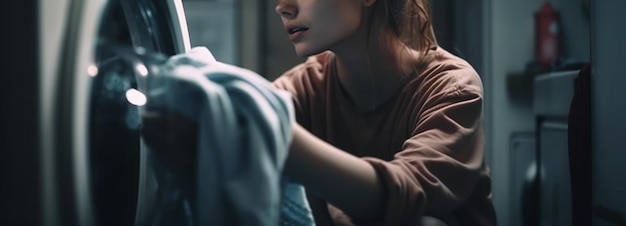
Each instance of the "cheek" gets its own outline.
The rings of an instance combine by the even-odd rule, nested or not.
[[[340,3],[319,8],[314,18],[318,18],[321,23],[321,25],[327,28],[331,28],[334,32],[341,31],[340,33],[348,33],[356,31],[360,25],[362,18],[362,8],[347,0],[339,0]]]
[[[335,36],[339,35],[344,36],[347,34],[355,32],[359,28],[360,22],[360,18],[356,18],[352,15],[346,14],[341,15],[337,15],[325,17],[321,20],[322,30],[326,35]]]
[[[362,16],[360,11],[356,10],[347,10],[344,12],[338,12],[339,17],[334,19],[336,20],[330,22],[336,24],[341,27],[339,27],[339,31],[340,31],[345,34],[343,35],[348,35],[354,33],[358,30],[361,25],[362,20],[361,16]]]

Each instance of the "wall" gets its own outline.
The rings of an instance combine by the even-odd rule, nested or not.
[[[485,81],[485,97],[487,101],[486,108],[488,131],[488,151],[491,155],[491,165],[493,177],[494,200],[498,216],[499,225],[509,225],[513,223],[509,211],[510,196],[509,165],[509,141],[512,134],[517,131],[533,131],[535,125],[531,105],[512,101],[506,89],[507,75],[513,72],[521,72],[533,58],[534,40],[534,25],[533,14],[544,1],[540,0],[527,0],[523,1],[489,1],[487,26],[485,38],[488,42],[486,57],[487,70],[483,77]],[[582,60],[589,60],[589,26],[585,21],[581,7],[582,1],[564,0],[551,0],[557,10],[561,11],[564,24],[563,29],[565,37],[565,48],[567,53],[574,58]]]
[[[219,61],[231,64],[240,64],[240,57],[238,53],[238,48],[240,45],[239,40],[241,29],[237,26],[240,14],[235,12],[238,10],[236,2],[232,0],[210,1],[204,1],[196,0],[194,1],[184,1],[184,5],[190,38],[192,46],[206,46]]]

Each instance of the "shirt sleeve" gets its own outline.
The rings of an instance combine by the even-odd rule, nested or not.
[[[482,91],[455,87],[447,92],[441,92],[429,98],[424,104],[424,109],[418,116],[417,122],[410,138],[403,143],[402,150],[395,155],[393,161],[385,161],[375,158],[363,158],[375,168],[387,193],[382,221],[379,225],[418,225],[421,216],[426,215],[442,219],[450,216],[471,194],[478,180],[483,164],[483,157],[484,135],[482,125]]]
[[[311,119],[310,114],[312,106],[319,104],[318,101],[319,93],[323,92],[325,73],[325,62],[327,62],[329,57],[329,53],[325,53],[310,57],[304,63],[297,65],[286,72],[271,83],[276,88],[288,91],[292,96],[294,107],[296,111],[296,119],[299,124],[308,130],[311,128]]]
[[[296,117],[296,121],[301,124],[305,124],[306,118],[302,113],[307,112],[302,108],[308,106],[306,102],[306,83],[302,81],[302,73],[304,73],[301,67],[294,67],[294,68],[286,72],[282,75],[272,82],[272,84],[275,88],[287,91],[291,95],[295,111]]]

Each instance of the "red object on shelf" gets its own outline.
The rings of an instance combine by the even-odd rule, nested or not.
[[[561,22],[560,13],[551,5],[549,1],[545,1],[543,5],[536,11],[534,16],[535,24],[535,59],[542,68],[548,68],[561,56]]]

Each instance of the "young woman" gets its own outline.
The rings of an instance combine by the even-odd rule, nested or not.
[[[287,174],[305,186],[318,225],[420,225],[422,215],[433,217],[451,225],[496,225],[496,219],[491,197],[490,173],[483,160],[484,150],[484,138],[482,113],[483,97],[481,80],[473,68],[465,61],[437,46],[430,20],[427,0],[279,0],[276,9],[297,54],[309,59],[290,70],[273,82],[274,86],[292,92],[298,125],[294,127],[293,140],[285,170]]]
[[[290,70],[273,82],[275,87],[289,91],[292,95],[298,123],[294,126],[292,143],[284,171],[289,177],[305,186],[317,225],[377,225],[400,226],[421,225],[425,219],[434,219],[448,225],[496,225],[496,217],[491,198],[490,173],[484,162],[483,97],[481,80],[473,68],[465,61],[438,47],[433,32],[426,0],[279,0],[275,10],[282,19],[285,29],[299,56],[308,57],[306,61]],[[193,161],[188,158],[195,149],[194,124],[175,115],[169,115],[166,122],[161,118],[144,118],[144,138],[150,146],[170,154],[165,157],[178,171],[190,171]],[[171,124],[169,135],[158,132],[165,122]]]

